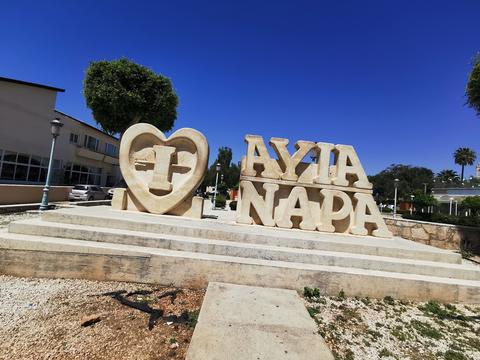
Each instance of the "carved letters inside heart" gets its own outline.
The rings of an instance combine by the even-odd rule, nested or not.
[[[132,126],[124,133],[121,140],[119,161],[122,174],[128,189],[115,189],[114,196],[112,200],[112,208],[120,210],[133,210],[144,211],[156,214],[173,214],[201,218],[203,210],[203,198],[193,196],[194,192],[201,183],[204,177],[208,162],[209,149],[207,140],[200,132],[189,128],[180,129],[167,138],[162,132],[152,125],[144,123],[140,123]]]

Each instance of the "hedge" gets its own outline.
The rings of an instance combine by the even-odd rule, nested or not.
[[[455,225],[476,227],[480,227],[480,217],[472,217],[449,215],[438,213],[416,213],[412,214],[404,214],[401,216],[405,219],[408,219],[439,223],[442,223]]]

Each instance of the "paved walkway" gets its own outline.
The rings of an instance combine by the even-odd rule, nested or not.
[[[282,359],[297,360],[333,360],[333,356],[321,337],[316,331],[315,323],[310,317],[301,299],[295,291],[280,289],[255,287],[211,282],[208,287],[201,310],[198,322],[185,360],[278,360]]]

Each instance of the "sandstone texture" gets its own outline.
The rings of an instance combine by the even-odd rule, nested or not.
[[[466,227],[447,224],[434,223],[412,220],[386,217],[385,221],[389,229],[395,236],[399,236],[405,239],[414,241],[444,249],[451,250],[464,250],[472,252],[476,254],[480,254],[480,228]]]

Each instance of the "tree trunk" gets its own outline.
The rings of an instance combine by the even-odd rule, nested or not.
[[[127,128],[127,129],[132,126],[138,123],[141,119],[141,117],[137,115],[138,116],[135,116]],[[121,133],[120,136],[120,140],[122,139],[123,135],[123,133]]]
[[[462,165],[461,170],[461,180],[463,183],[464,179],[464,166],[466,165]]]

